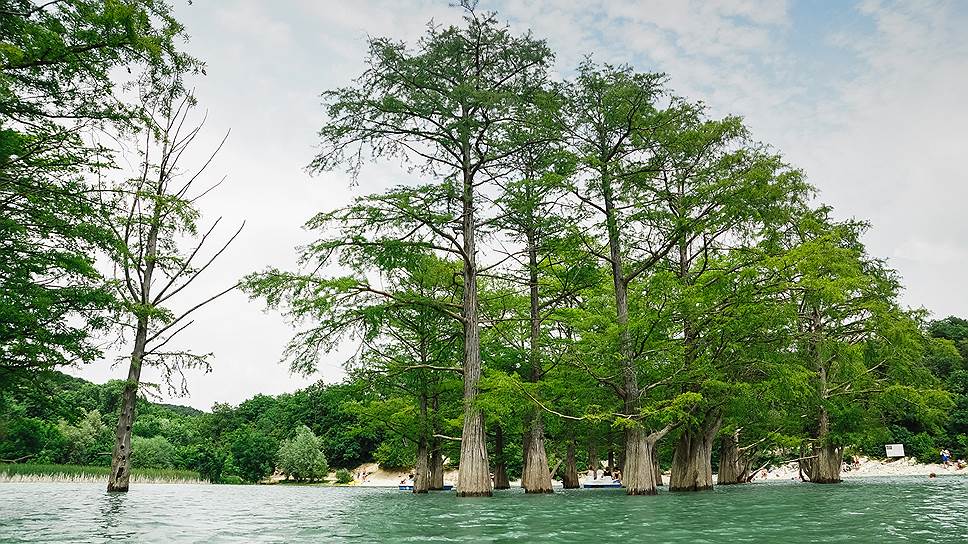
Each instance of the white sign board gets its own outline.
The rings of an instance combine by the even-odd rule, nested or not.
[[[905,456],[903,444],[886,444],[885,447],[886,453],[886,457],[903,457]]]

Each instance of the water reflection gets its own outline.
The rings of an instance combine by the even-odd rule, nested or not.
[[[109,493],[104,490],[99,509],[99,526],[105,534],[111,534],[118,528],[123,520],[124,508],[127,497],[127,493]]]

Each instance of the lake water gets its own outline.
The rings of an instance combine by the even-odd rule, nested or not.
[[[368,542],[610,542],[968,542],[968,477],[943,477],[931,480],[919,478],[857,479],[835,486],[786,482],[724,487],[711,492],[687,494],[662,493],[657,497],[626,497],[621,490],[574,490],[546,496],[526,496],[519,490],[499,492],[492,499],[458,499],[448,491],[418,497],[392,489],[267,486],[139,485],[126,495],[108,495],[99,484],[0,484],[0,542]]]

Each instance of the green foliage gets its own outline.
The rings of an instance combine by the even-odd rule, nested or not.
[[[403,470],[412,469],[416,464],[414,444],[403,439],[396,438],[383,441],[373,454],[373,459],[382,467],[391,470]]]
[[[293,437],[283,441],[278,451],[277,463],[283,474],[298,481],[307,480],[311,481],[324,479],[328,473],[329,469],[327,461],[321,449],[322,441],[307,426],[300,426]]]
[[[131,446],[131,458],[132,466],[138,468],[147,468],[168,469],[173,468],[176,455],[175,450],[171,443],[163,437],[159,436],[149,438],[145,438],[138,436],[133,436]]]
[[[256,483],[271,475],[275,468],[276,455],[279,450],[279,444],[272,438],[246,428],[236,430],[231,440],[230,449],[239,477],[246,482]]]
[[[352,475],[349,470],[341,468],[335,472],[336,484],[347,484],[352,483],[354,479]]]
[[[23,378],[28,371],[95,360],[101,352],[88,336],[106,327],[106,312],[114,307],[111,290],[94,266],[95,252],[112,248],[111,232],[100,222],[101,210],[84,176],[92,171],[114,165],[111,150],[88,143],[102,139],[84,137],[93,131],[122,132],[142,121],[139,111],[121,99],[118,89],[141,76],[143,86],[155,93],[159,86],[179,87],[181,75],[201,68],[197,62],[177,49],[185,34],[165,1],[141,0],[118,2],[87,0],[36,3],[28,0],[1,0],[0,5],[0,139],[0,261],[0,386],[6,388],[11,380]]]

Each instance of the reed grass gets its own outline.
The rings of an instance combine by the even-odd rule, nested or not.
[[[0,482],[6,483],[21,482],[106,482],[110,471],[111,467],[49,464],[20,463],[18,464],[0,464]],[[173,469],[133,469],[131,479],[132,483],[209,483],[200,477],[198,473],[194,471]]]

